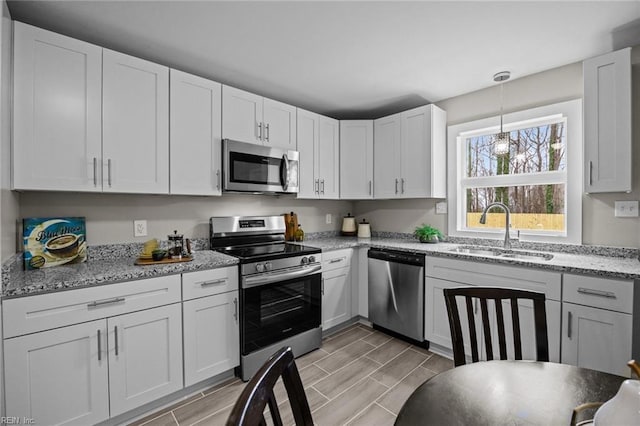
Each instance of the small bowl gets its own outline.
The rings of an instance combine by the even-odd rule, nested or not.
[[[166,255],[166,251],[164,250],[154,250],[152,253],[152,259],[155,261],[159,261],[163,259]]]

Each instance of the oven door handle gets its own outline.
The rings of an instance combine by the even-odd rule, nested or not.
[[[245,277],[242,280],[242,288],[249,288],[287,280],[300,277],[308,276],[321,271],[322,266],[318,264],[316,265],[304,266],[300,267],[288,268],[284,270],[264,273],[254,275]]]
[[[288,190],[290,174],[289,166],[289,162],[288,158],[286,154],[285,153],[282,157],[281,161],[280,174],[281,185],[284,191]]]

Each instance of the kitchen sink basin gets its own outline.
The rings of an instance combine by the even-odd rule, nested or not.
[[[548,253],[544,253],[524,251],[507,250],[498,248],[479,246],[460,246],[450,250],[453,252],[463,254],[468,254],[498,258],[521,260],[547,261],[552,259],[553,255]]]

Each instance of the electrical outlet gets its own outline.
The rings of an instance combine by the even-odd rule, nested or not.
[[[327,215],[326,213],[326,224],[331,224],[332,222],[332,216],[329,212]]]
[[[145,220],[134,220],[134,237],[142,237],[147,236],[147,221]]]
[[[615,217],[638,217],[639,215],[638,211],[639,205],[639,201],[615,201]]]
[[[444,202],[440,202],[436,203],[436,214],[446,214],[447,212],[447,205],[446,201],[442,201]]]

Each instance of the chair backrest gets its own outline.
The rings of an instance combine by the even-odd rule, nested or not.
[[[538,361],[549,361],[547,325],[544,293],[539,293],[515,289],[492,287],[457,287],[443,290],[448,314],[452,340],[455,366],[464,365],[466,361],[461,321],[456,297],[464,298],[469,329],[469,335],[472,354],[472,362],[479,362],[478,347],[478,340],[476,330],[475,317],[474,298],[479,302],[487,360],[494,360],[492,336],[490,325],[490,315],[487,300],[494,300],[495,314],[500,359],[507,360],[506,336],[502,300],[509,300],[511,307],[511,319],[513,334],[514,359],[522,360],[522,352],[520,318],[517,300],[528,299],[533,301],[533,307],[536,343],[536,356]]]
[[[278,426],[283,425],[274,392],[274,387],[281,376],[289,399],[296,425],[313,425],[310,408],[294,359],[291,347],[283,347],[274,354],[258,371],[246,385],[233,408],[227,421],[226,425],[241,426],[266,425],[264,414],[267,404],[274,424]]]

